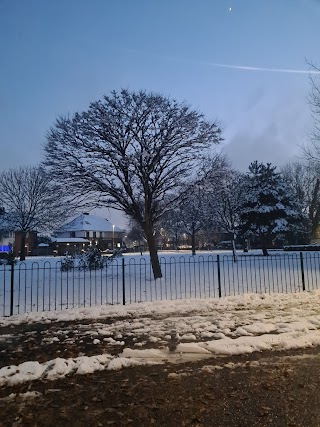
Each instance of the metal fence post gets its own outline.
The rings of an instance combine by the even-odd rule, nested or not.
[[[14,292],[14,262],[12,262],[11,265],[11,270],[10,287],[10,316],[14,315],[13,314],[13,310]]]
[[[219,298],[223,297],[222,296],[221,287],[221,281],[220,264],[220,257],[221,256],[217,255],[217,265],[218,281],[218,290]]]
[[[303,255],[301,251],[300,254],[300,263],[301,269],[302,283],[302,287],[303,291],[307,290],[305,288],[305,279],[304,268]]]
[[[125,295],[125,260],[123,256],[122,258],[122,284],[123,300],[123,305],[125,305],[125,300],[126,302]]]

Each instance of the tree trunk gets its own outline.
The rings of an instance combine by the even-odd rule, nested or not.
[[[315,208],[315,213],[312,219],[312,225],[311,238],[314,239],[318,238],[318,233],[320,217],[320,206],[317,206],[316,210]]]
[[[268,256],[269,254],[268,255],[267,245],[264,243],[263,242],[262,249],[263,256]]]
[[[237,260],[236,252],[235,241],[233,237],[232,244],[233,260],[235,263]]]
[[[26,238],[26,234],[25,232],[21,232],[21,237],[20,254],[20,261],[24,261],[25,259],[25,248]]]
[[[317,230],[319,225],[320,217],[320,207],[318,202],[320,187],[320,181],[318,178],[317,180],[315,186],[313,190],[313,195],[309,210],[309,218],[311,221],[312,227],[311,234],[311,238],[313,239],[317,238]]]
[[[145,233],[148,245],[151,263],[154,277],[154,279],[162,278],[162,274],[158,256],[157,251],[155,237],[153,233],[153,229],[152,225],[147,226],[146,224],[145,229]]]
[[[193,226],[192,231],[192,255],[196,255],[195,242],[195,231]]]

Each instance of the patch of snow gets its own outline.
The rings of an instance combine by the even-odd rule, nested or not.
[[[180,339],[182,341],[196,341],[197,339],[195,335],[193,334],[185,334],[181,336]]]
[[[152,336],[151,335],[148,339],[149,342],[154,343],[159,341],[160,339],[160,338]]]
[[[235,330],[235,334],[237,335],[244,336],[252,336],[253,334],[249,332],[244,328],[243,327],[239,327]]]
[[[139,359],[144,358],[152,359],[154,358],[158,359],[162,359],[166,357],[165,353],[163,351],[156,349],[152,349],[136,350],[128,348],[127,348],[123,350],[122,355],[123,357],[128,358],[135,358]]]
[[[143,364],[142,362],[137,360],[124,357],[119,357],[112,359],[107,368],[109,370],[119,370],[123,368],[124,367],[128,367],[141,365]]]
[[[251,334],[260,334],[272,332],[276,330],[276,328],[274,324],[270,323],[257,323],[250,325],[245,325],[241,327],[246,331]]]
[[[187,353],[206,354],[211,354],[209,353],[211,352],[204,348],[200,345],[196,343],[179,343],[176,348],[176,352]]]
[[[0,386],[9,385],[13,385],[36,380],[40,378],[50,380],[54,380],[58,378],[62,378],[71,373],[76,373],[80,374],[91,373],[95,371],[104,369],[109,360],[113,357],[107,354],[102,355],[94,356],[83,356],[73,359],[67,359],[57,358],[41,364],[36,361],[28,361],[16,366],[7,366],[0,369]]]

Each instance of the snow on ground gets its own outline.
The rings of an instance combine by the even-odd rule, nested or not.
[[[97,353],[93,356],[80,355],[73,358],[55,358],[44,363],[28,360],[17,366],[4,366],[0,371],[0,386],[17,384],[38,379],[52,380],[63,377],[68,374],[85,374],[104,369],[120,369],[124,367],[150,363],[177,362],[199,358],[209,358],[230,355],[246,354],[268,350],[285,350],[310,347],[320,345],[320,291],[291,294],[251,294],[220,299],[200,299],[141,303],[128,306],[104,306],[52,312],[34,313],[6,318],[0,318],[0,328],[21,324],[48,323],[49,336],[44,334],[41,345],[50,345],[58,343],[65,347],[69,344],[76,345],[89,338]],[[50,336],[50,327],[61,321],[77,322],[61,327],[57,324],[54,334]],[[0,338],[11,339],[7,330]],[[71,329],[73,333],[72,339],[67,336]]]
[[[19,314],[28,312],[85,307],[95,305],[122,304],[123,300],[128,304],[140,302],[194,298],[211,298],[249,293],[274,292],[300,292],[304,289],[309,291],[320,288],[320,252],[307,252],[302,254],[304,270],[302,275],[300,254],[298,252],[270,251],[270,257],[258,256],[259,251],[252,251],[247,254],[239,251],[236,264],[230,251],[198,252],[195,257],[184,251],[174,252],[167,251],[159,253],[160,262],[163,275],[161,279],[154,280],[148,254],[124,254],[123,258],[116,258],[102,270],[80,270],[76,268],[70,271],[61,271],[61,258],[47,257],[30,257],[24,262],[18,262],[14,268],[13,295],[11,293],[11,266],[0,266],[0,315]],[[13,303],[11,308],[11,297],[13,297]]]

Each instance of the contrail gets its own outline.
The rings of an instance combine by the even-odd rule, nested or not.
[[[290,69],[274,68],[260,67],[237,65],[216,63],[208,61],[204,61],[178,57],[174,57],[136,50],[134,49],[124,49],[127,51],[134,53],[153,57],[166,60],[178,62],[184,62],[210,66],[212,67],[216,67],[232,69],[246,71],[269,72],[278,73],[301,74],[320,74],[320,70],[313,70]]]
[[[242,70],[249,71],[257,71],[270,72],[283,73],[304,74],[320,74],[320,70],[310,70],[288,69],[270,68],[256,67],[248,66],[236,65],[222,64],[216,63],[206,62],[206,64],[211,66],[225,68]]]

